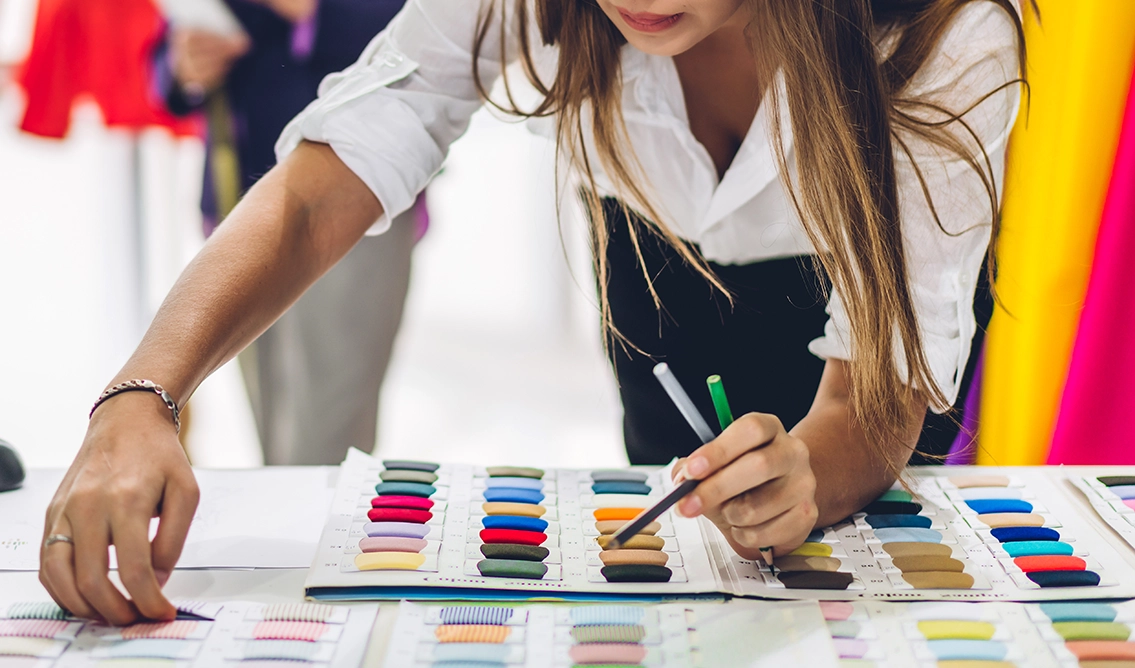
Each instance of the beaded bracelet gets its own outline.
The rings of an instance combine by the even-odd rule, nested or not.
[[[119,394],[132,391],[138,391],[153,392],[159,396],[171,412],[176,434],[180,432],[180,413],[179,408],[173,399],[162,386],[149,380],[139,379],[133,379],[113,386],[104,391],[95,402],[89,414],[89,419],[98,407],[108,399]]]

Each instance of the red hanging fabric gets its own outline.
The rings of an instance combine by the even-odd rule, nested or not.
[[[148,126],[168,127],[176,134],[186,136],[200,134],[198,121],[178,118],[166,112],[150,92],[150,54],[164,27],[162,17],[150,0],[39,0],[31,50],[18,78],[26,93],[27,105],[20,127],[27,132],[47,137],[62,138],[68,132],[72,106],[81,96],[90,95],[100,107],[108,126],[136,129]]]

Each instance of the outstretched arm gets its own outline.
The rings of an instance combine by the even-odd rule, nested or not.
[[[254,187],[186,269],[163,304],[137,350],[110,385],[135,377],[159,382],[182,406],[204,379],[268,328],[308,287],[345,255],[383,211],[377,199],[325,144],[303,143]],[[79,616],[101,618],[120,626],[138,618],[171,619],[176,611],[160,592],[179,556],[198,501],[198,489],[165,407],[156,396],[135,392],[114,396],[95,411],[81,449],[48,508],[44,536],[59,534],[71,537],[74,543],[56,542],[41,549],[40,580],[59,604]],[[130,596],[130,601],[108,580],[108,547],[115,544],[121,580]],[[149,520],[160,516],[159,530],[152,543],[148,539]]]

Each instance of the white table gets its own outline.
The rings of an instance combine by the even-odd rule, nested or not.
[[[176,569],[164,589],[165,595],[170,598],[216,601],[242,600],[266,603],[299,602],[304,600],[304,582],[307,572],[306,568],[266,568],[262,569]],[[0,571],[0,596],[9,601],[47,600],[49,595],[39,581],[37,571]],[[381,665],[390,631],[397,613],[397,604],[382,604],[363,665],[372,666]],[[335,485],[334,469],[326,467],[304,467],[311,470],[311,475],[327,480],[329,485]],[[29,480],[43,479],[45,471],[30,471]],[[313,546],[319,538],[317,534],[309,538]],[[48,499],[53,490],[44,490],[43,497]],[[111,578],[118,585],[117,573],[112,571]],[[0,509],[5,497],[0,493]],[[248,475],[255,475],[255,470],[249,470]],[[39,517],[44,513],[45,508],[39,511]],[[323,502],[312,499],[313,504]]]

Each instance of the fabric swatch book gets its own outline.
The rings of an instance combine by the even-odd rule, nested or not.
[[[381,460],[353,450],[343,462],[331,511],[306,583],[307,596],[318,600],[477,599],[652,600],[731,596],[788,599],[1010,600],[1025,601],[1135,597],[1135,551],[1112,531],[1059,468],[911,467],[905,477],[909,490],[898,485],[845,521],[813,533],[794,553],[777,557],[777,572],[737,556],[708,520],[683,518],[671,509],[619,550],[601,550],[603,539],[672,489],[667,469],[574,470]]]

